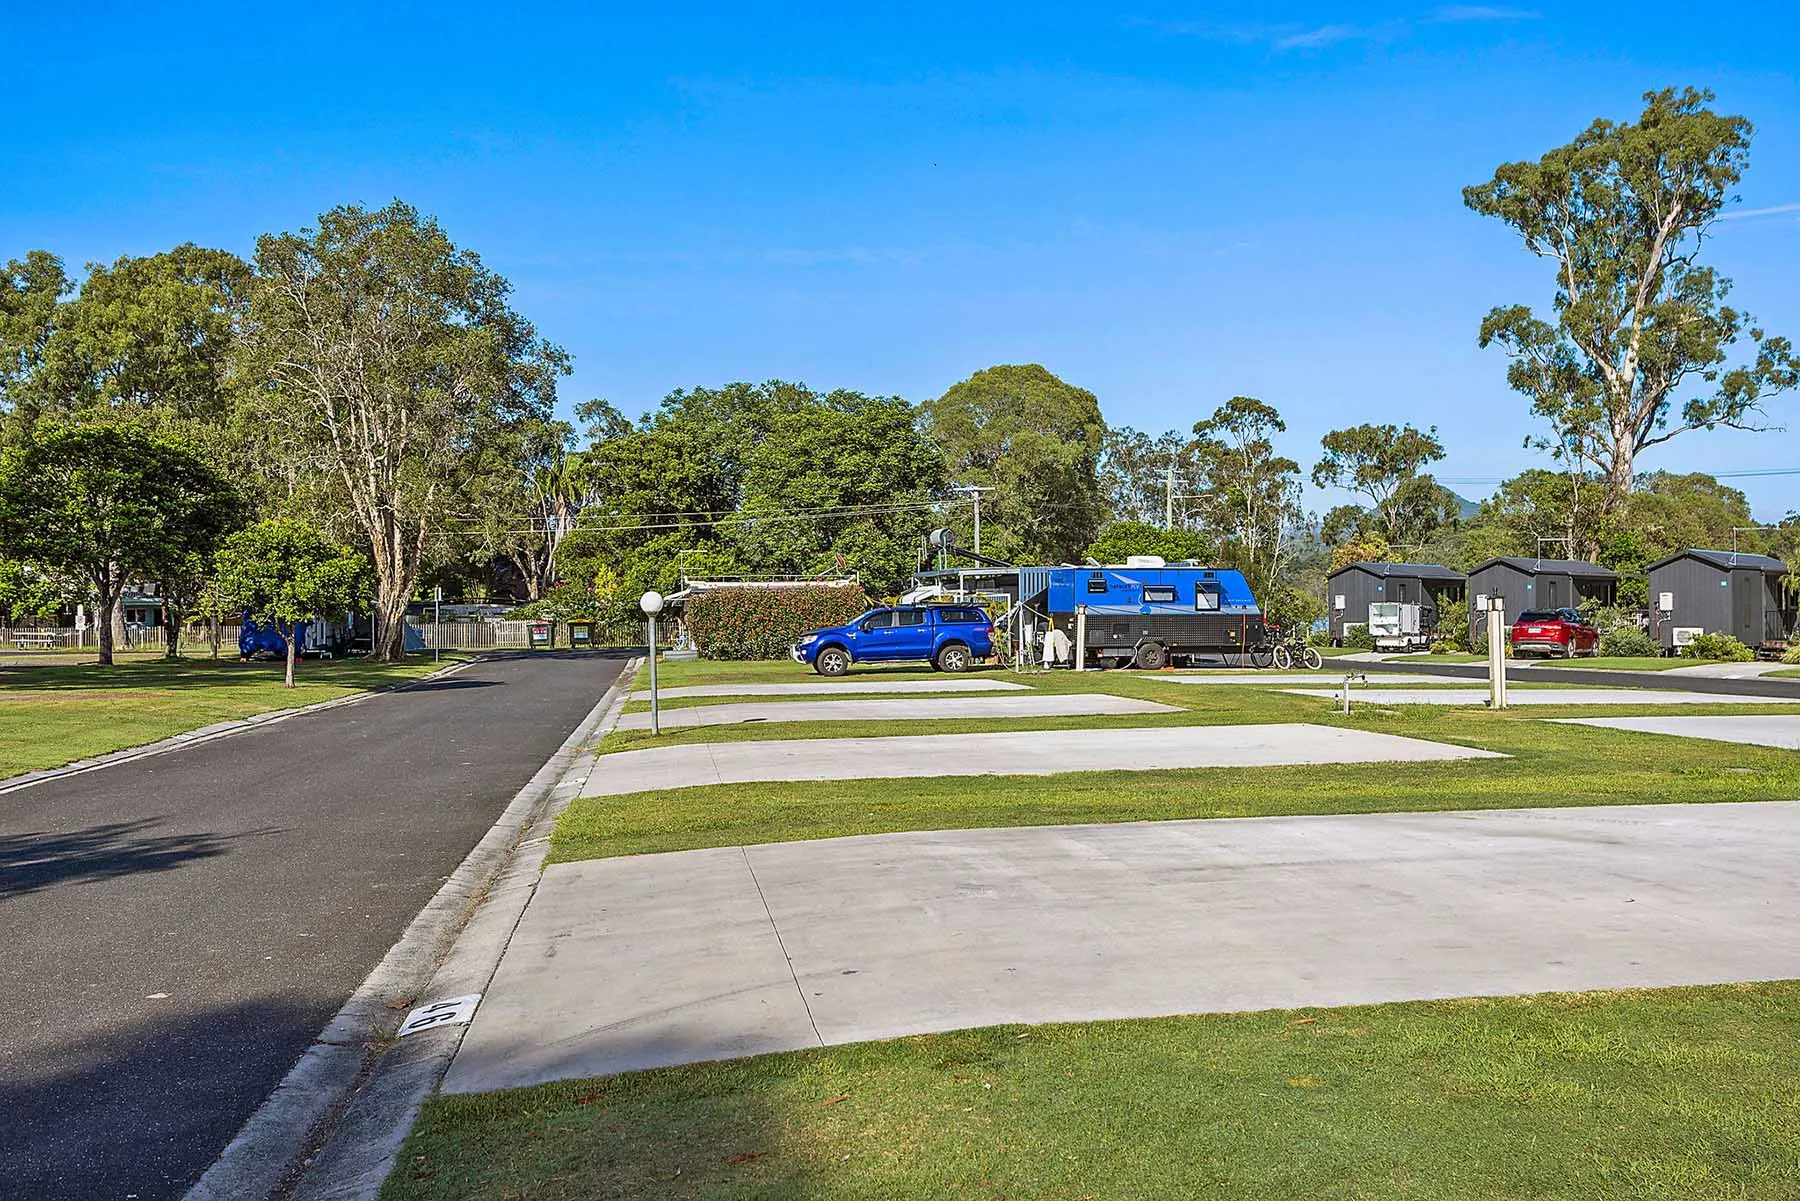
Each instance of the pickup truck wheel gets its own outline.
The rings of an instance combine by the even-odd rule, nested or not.
[[[822,676],[833,677],[844,675],[850,666],[849,654],[841,648],[833,646],[821,650],[815,658],[814,665],[815,671]]]
[[[1145,642],[1137,648],[1133,660],[1137,668],[1144,670],[1159,670],[1167,664],[1167,650],[1158,642]]]
[[[967,670],[972,662],[969,649],[961,643],[948,643],[940,650],[933,664],[937,670],[950,673],[959,673]]]

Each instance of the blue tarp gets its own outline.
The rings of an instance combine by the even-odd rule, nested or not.
[[[242,619],[242,626],[239,639],[240,656],[247,657],[264,654],[285,658],[287,652],[285,640],[272,624],[259,624],[246,613]],[[303,621],[295,625],[295,652],[297,656],[308,648],[307,638],[311,623]]]

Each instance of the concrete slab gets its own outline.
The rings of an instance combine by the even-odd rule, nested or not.
[[[991,775],[1046,775],[1064,772],[1371,762],[1436,761],[1505,757],[1488,751],[1375,732],[1295,723],[1274,724],[1013,732],[690,744],[603,755],[589,779],[584,795],[608,795],[726,783]]]
[[[446,1091],[476,1091],[743,1054],[976,1026],[1449,997],[1789,978],[1800,974],[1800,882],[1791,869],[1800,847],[1800,802],[1167,822],[884,835],[550,866],[445,1081]]]
[[[1574,719],[1554,719],[1562,724],[1579,724],[1622,730],[1652,733],[1795,750],[1800,750],[1800,715],[1745,715],[1735,716],[1642,717]]]
[[[1609,705],[1775,704],[1800,703],[1800,699],[1646,689],[1614,688],[1535,688],[1508,691],[1508,705]],[[1355,703],[1391,705],[1486,705],[1489,691],[1484,688],[1411,689],[1376,687],[1353,687],[1353,699]],[[1336,690],[1284,689],[1296,695],[1338,700],[1341,694]]]
[[[666,699],[735,696],[787,696],[845,694],[891,694],[1029,691],[1028,685],[1008,680],[985,678],[962,678],[945,676],[939,679],[904,680],[828,679],[820,677],[817,682],[761,683],[698,685],[659,688],[659,695]],[[648,700],[648,689],[631,693],[631,699]]]
[[[1216,674],[1146,673],[1141,678],[1162,682],[1196,685],[1252,685],[1273,686],[1307,684],[1322,686],[1330,684],[1341,685],[1343,676],[1361,674],[1353,668],[1335,672],[1329,666],[1317,672]],[[1433,684],[1453,682],[1444,677],[1382,673],[1379,678],[1383,684]]]
[[[809,701],[751,702],[672,709],[661,712],[661,725],[665,728],[729,725],[750,722],[912,721],[925,720],[1022,718],[1055,716],[1134,715],[1181,712],[1180,707],[1111,694],[1069,694],[1028,692],[972,697],[848,699]],[[651,716],[647,711],[622,715],[617,730],[649,729]]]
[[[1773,672],[1789,669],[1789,665],[1778,662],[1733,662],[1705,663],[1669,669],[1666,674],[1672,677],[1693,677],[1719,679],[1756,679]]]

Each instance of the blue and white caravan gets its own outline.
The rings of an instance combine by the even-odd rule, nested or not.
[[[1165,564],[1159,559],[1144,556],[1122,565],[1025,569],[1020,573],[1041,571],[1047,574],[1047,612],[1073,636],[1078,607],[1084,607],[1087,657],[1106,666],[1154,669],[1203,656],[1238,657],[1270,636],[1262,612],[1244,576],[1238,570]]]

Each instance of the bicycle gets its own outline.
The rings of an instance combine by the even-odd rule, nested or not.
[[[1290,637],[1271,648],[1271,658],[1276,668],[1283,671],[1291,670],[1298,664],[1309,670],[1319,670],[1323,665],[1323,657],[1317,649],[1297,637]]]
[[[1297,631],[1281,631],[1278,626],[1265,631],[1264,639],[1248,651],[1250,666],[1261,669],[1272,665],[1283,671],[1292,670],[1297,663],[1308,670],[1319,670],[1323,665],[1323,657],[1317,649],[1307,644]]]

